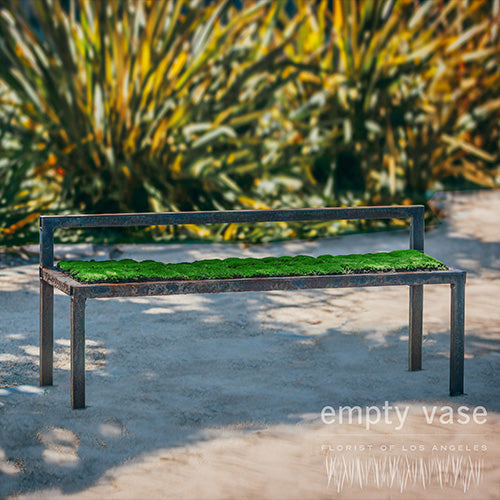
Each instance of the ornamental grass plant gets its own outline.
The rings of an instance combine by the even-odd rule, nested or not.
[[[422,3],[405,0],[244,1],[239,9],[231,1],[119,0],[0,0],[0,243],[36,241],[38,214],[202,210],[384,204],[425,202],[432,190],[458,186],[493,187],[499,185],[500,57],[500,0],[428,0]],[[147,235],[154,238],[191,237],[225,240],[264,241],[277,238],[326,236],[349,228],[345,222],[296,224],[291,223],[147,228]],[[373,223],[361,222],[363,229]]]

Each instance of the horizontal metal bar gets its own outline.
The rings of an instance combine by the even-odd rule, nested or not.
[[[165,225],[227,223],[268,222],[295,221],[370,219],[407,218],[418,215],[424,207],[420,205],[406,206],[349,207],[339,208],[335,207],[314,209],[307,208],[301,209],[248,210],[211,211],[120,214],[45,216],[40,216],[40,226],[56,228],[61,227],[101,227],[124,226]]]
[[[381,286],[439,284],[447,284],[454,283],[463,278],[464,271],[454,269],[447,271],[427,271],[405,272],[376,273],[341,275],[309,276],[274,277],[225,279],[188,280],[156,281],[129,283],[116,283],[82,284],[62,272],[55,270],[43,270],[47,281],[66,293],[72,294],[75,287],[85,298],[97,298],[131,296],[146,296],[203,293],[243,292],[254,291],[291,290],[330,288]]]

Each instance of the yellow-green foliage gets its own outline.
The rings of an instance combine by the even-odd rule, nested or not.
[[[422,3],[406,0],[334,0],[330,11],[327,1],[296,0],[296,14],[289,18],[282,1],[244,2],[241,11],[221,0],[204,7],[202,1],[172,0],[71,0],[67,12],[58,0],[31,1],[38,28],[16,0],[0,6],[0,231],[2,238],[22,237],[40,213],[69,212],[74,213],[317,206],[422,201],[426,192],[455,177],[483,186],[496,186],[499,179],[500,55],[499,0],[428,0]],[[195,227],[178,228],[201,237],[256,240],[296,235],[293,225]],[[302,236],[337,233],[339,224],[305,224]],[[159,229],[164,236],[174,235],[173,228]]]
[[[17,155],[37,151],[29,170],[28,178],[44,188],[31,200],[38,210],[62,209],[85,212],[149,211],[229,208],[236,204],[264,208],[261,203],[244,197],[249,172],[258,172],[264,137],[257,138],[255,132],[259,116],[263,114],[276,86],[276,72],[284,65],[285,57],[282,49],[293,33],[278,46],[270,38],[266,43],[261,28],[271,27],[277,11],[269,2],[250,3],[238,14],[225,0],[203,9],[199,2],[176,0],[86,1],[72,2],[69,13],[63,10],[58,0],[39,0],[33,3],[43,37],[31,26],[20,7],[0,11],[0,80],[9,92],[3,95],[3,110],[12,113],[10,136],[3,146],[11,151],[11,168],[16,168]],[[191,226],[201,236],[208,234],[205,230]]]
[[[289,148],[283,162],[302,169],[305,187],[346,203],[352,200],[341,188],[338,175],[349,176],[349,172],[358,172],[365,190],[364,201],[371,203],[384,203],[425,197],[426,191],[441,188],[452,176],[480,186],[493,187],[500,181],[500,163],[498,153],[500,142],[500,2],[496,1],[470,0],[430,1],[365,1],[333,0],[333,11],[328,10],[326,0],[322,0],[316,9],[307,1],[297,2],[304,20],[297,37],[284,49],[291,59],[319,65],[323,71],[301,73],[283,89],[283,98],[276,110],[274,123],[269,124],[277,131],[275,150]]]

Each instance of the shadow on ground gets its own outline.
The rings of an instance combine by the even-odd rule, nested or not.
[[[488,411],[500,411],[500,393],[496,377],[500,366],[499,312],[487,300],[494,302],[498,289],[500,244],[460,236],[444,225],[426,235],[427,252],[449,264],[469,271],[466,353],[466,395],[448,398],[449,308],[449,286],[425,287],[423,371],[407,372],[408,314],[408,292],[403,288],[328,290],[93,300],[87,304],[87,409],[72,411],[69,402],[69,298],[57,294],[55,304],[55,386],[38,391],[38,297],[35,267],[17,268],[4,275],[0,300],[4,311],[0,331],[3,346],[0,367],[0,497],[55,487],[67,494],[88,489],[114,467],[161,449],[178,447],[208,439],[213,431],[226,428],[245,433],[276,425],[302,426],[318,419],[323,406],[382,406],[385,402],[485,406]],[[406,247],[406,233],[396,232],[385,235],[355,235],[329,240],[266,245],[248,249],[244,255],[307,253],[312,255],[389,250]],[[186,247],[160,247],[126,248],[122,258],[171,258],[172,262],[210,256],[223,257],[242,254],[241,248],[222,245],[214,249],[196,245],[186,251]],[[490,273],[487,282],[480,279],[484,272]]]

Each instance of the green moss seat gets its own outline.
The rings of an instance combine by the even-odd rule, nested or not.
[[[58,265],[59,269],[85,284],[98,283],[147,281],[162,280],[195,280],[240,278],[353,274],[375,272],[413,271],[430,270],[445,270],[449,268],[436,259],[418,251],[410,249],[366,254],[306,256],[306,255],[256,258],[234,258],[201,260],[189,263],[163,263],[149,260],[140,262],[129,259],[114,261],[61,261]]]

